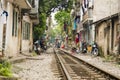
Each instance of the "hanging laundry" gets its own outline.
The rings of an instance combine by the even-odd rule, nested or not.
[[[5,24],[7,23],[7,19],[8,13],[7,11],[3,11],[1,17],[2,15],[2,23]]]
[[[82,5],[82,11],[84,15],[85,12],[84,7]]]
[[[89,0],[87,0],[87,4],[86,2],[87,6],[88,9],[89,4]]]
[[[88,8],[88,0],[84,0],[84,7],[87,8]]]
[[[84,14],[87,10],[87,8],[85,0],[83,0],[82,5],[82,7],[84,11]],[[85,8],[85,6],[86,6],[86,7]]]
[[[80,21],[84,20],[83,19],[83,12],[81,7],[80,9]]]
[[[76,30],[77,28],[76,20],[74,20],[73,26],[73,30]]]
[[[87,8],[86,1],[87,0],[84,0],[84,7]]]
[[[6,17],[8,16],[8,12],[7,11],[3,11],[3,15],[4,13]]]

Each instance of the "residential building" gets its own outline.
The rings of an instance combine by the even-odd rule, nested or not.
[[[90,25],[93,21],[93,13],[92,15],[93,7],[93,0],[80,0],[81,5],[80,6],[80,18],[81,16],[80,20],[80,24],[81,30],[80,28],[82,39],[83,40],[84,40],[89,43],[91,43],[91,42],[95,40],[93,39],[94,37],[93,36],[94,32],[93,34],[93,29],[91,25]]]
[[[83,39],[84,40],[85,40],[89,43],[93,42],[91,41],[96,41],[101,50],[103,56],[105,56],[109,54],[113,53],[114,48],[115,46],[115,42],[118,35],[119,37],[120,33],[119,28],[120,19],[119,21],[120,7],[119,5],[120,1],[118,0],[103,0],[105,1],[99,0],[100,1],[96,0],[80,0],[81,5],[80,10],[81,10],[80,15],[82,23],[81,27],[81,31]]]
[[[2,0],[0,1],[1,5],[0,11],[2,15],[0,17],[1,22],[0,27],[0,45],[1,49],[0,49],[3,54],[7,57],[11,57],[16,56],[21,52],[28,52],[32,46],[32,31],[33,23],[34,23],[31,18],[29,13],[31,9],[33,6],[34,0]],[[4,10],[5,14],[3,16],[3,12]],[[4,22],[3,20],[4,18]]]
[[[118,0],[106,0],[102,1],[94,1],[95,4],[94,5],[93,13],[94,17],[93,20],[95,28],[95,39],[102,51],[104,56],[106,56],[110,54],[113,54],[114,49],[115,45],[115,40],[116,42],[117,36],[119,36],[120,35],[119,26],[120,22],[119,24],[119,20],[120,9],[119,5],[120,1]]]

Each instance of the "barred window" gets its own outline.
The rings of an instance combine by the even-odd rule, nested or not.
[[[23,21],[22,34],[23,34],[22,37],[23,35],[23,40],[29,40],[30,38],[30,23]]]
[[[18,15],[17,10],[16,12],[14,8],[13,10],[13,21],[12,32],[12,36],[17,36],[18,23]]]

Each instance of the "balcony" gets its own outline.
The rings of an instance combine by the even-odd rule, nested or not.
[[[35,0],[31,3],[35,3],[31,5],[35,5],[33,6],[35,7],[31,8],[29,15],[30,13],[30,18],[32,19],[33,23],[37,24],[38,22],[39,24],[39,15],[38,10],[39,4],[39,0]]]
[[[83,24],[87,22],[88,20],[92,20],[92,9],[89,9],[88,12],[87,10],[83,16]]]

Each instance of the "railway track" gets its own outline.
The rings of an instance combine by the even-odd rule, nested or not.
[[[64,74],[64,78],[61,80],[120,80],[120,78],[112,74],[107,73],[109,72],[105,72],[105,71],[100,69],[96,67],[95,66],[83,61],[84,60],[81,60],[65,52],[59,50],[58,52],[55,52],[56,57],[59,63],[60,71],[61,69],[63,76]]]

